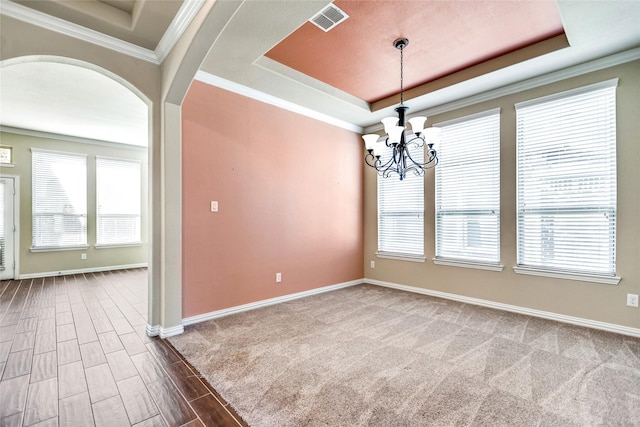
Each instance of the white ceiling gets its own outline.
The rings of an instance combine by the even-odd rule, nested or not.
[[[200,78],[257,97],[267,99],[276,104],[356,130],[372,125],[391,112],[392,106],[373,112],[367,103],[332,87],[267,59],[264,54],[303,24],[329,1],[243,1],[225,0],[225,5],[236,4],[238,9],[216,40],[201,67]],[[17,64],[0,69],[0,124],[112,141],[139,144],[142,139],[146,142],[146,107],[140,100],[117,83],[97,73],[60,64],[38,65]],[[562,49],[436,90],[407,102],[413,113],[560,70],[629,49],[640,49],[640,1],[606,1],[557,0],[557,4],[570,47]],[[49,18],[43,19],[42,13],[6,0],[0,0],[0,13],[11,13],[13,17],[46,26]],[[152,61],[161,61],[168,45],[159,42],[155,52],[123,41],[123,50],[135,55],[142,49],[140,58]],[[176,39],[186,22],[174,21],[166,32]],[[187,8],[197,11],[203,0],[185,0],[177,17]],[[101,43],[92,29],[90,41]],[[212,14],[221,5],[218,1],[211,9]],[[109,38],[107,46],[113,46],[113,39]]]
[[[98,72],[69,64],[48,62],[26,62],[0,69],[0,115],[2,125],[10,127],[140,146],[148,146],[148,107],[143,101],[128,89],[114,80]]]

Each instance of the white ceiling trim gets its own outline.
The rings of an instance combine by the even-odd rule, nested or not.
[[[0,13],[27,23],[31,24],[78,39],[139,59],[159,65],[166,57],[204,4],[206,0],[185,0],[183,4],[160,41],[155,51],[147,49],[102,33],[52,16],[16,3],[6,0],[0,0]]]
[[[261,56],[253,62],[253,65],[264,69],[270,72],[288,79],[296,84],[302,84],[324,95],[328,95],[333,97],[338,101],[350,104],[363,110],[370,111],[370,104],[359,98],[321,81],[269,58],[265,56]]]
[[[169,26],[156,48],[155,53],[157,58],[160,63],[166,58],[186,29],[205,3],[205,0],[184,0],[183,4]]]
[[[121,40],[61,19],[54,17],[7,0],[1,0],[1,13],[7,16],[56,32],[113,50],[129,56],[135,57],[153,63],[160,64],[154,51]]]
[[[27,136],[31,136],[46,139],[52,139],[64,141],[105,146],[110,147],[122,148],[131,150],[144,151],[148,150],[148,146],[143,146],[110,141],[66,135],[42,131],[0,125],[0,132],[8,133]]]
[[[478,104],[487,101],[554,83],[563,80],[619,65],[640,59],[640,48],[635,48],[629,50],[594,60],[532,78],[526,80],[483,92],[475,95],[459,99],[430,108],[417,111],[414,115],[430,116],[447,112]],[[383,128],[382,124],[378,123],[365,127],[364,132],[369,133],[378,131]]]
[[[332,117],[316,111],[268,94],[214,75],[200,70],[196,74],[195,79],[204,83],[248,97],[292,112],[318,120],[326,123],[335,126],[358,133],[363,133],[363,128],[354,124]]]

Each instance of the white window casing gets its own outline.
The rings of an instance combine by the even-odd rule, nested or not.
[[[424,261],[424,177],[410,173],[401,181],[396,174],[386,178],[377,176],[378,192],[378,251],[377,255],[381,257]],[[409,145],[409,151],[413,159],[418,163],[422,163],[424,158],[424,148],[420,148]],[[391,154],[391,149],[387,149],[381,156],[382,163],[386,162]]]
[[[530,274],[538,269],[543,275],[589,281],[590,276],[616,276],[616,210],[617,198],[616,157],[616,95],[617,79],[516,104],[517,124],[517,263],[516,272]]]
[[[87,242],[87,155],[32,149],[32,251],[47,250],[69,250],[86,248]]]
[[[500,261],[500,109],[495,109],[433,125],[442,128],[438,150],[439,162],[435,174],[435,215],[436,257],[433,261],[437,264],[458,266],[501,271]]]
[[[139,161],[131,160],[96,157],[96,190],[97,216],[96,247],[131,245],[141,244],[141,165]]]

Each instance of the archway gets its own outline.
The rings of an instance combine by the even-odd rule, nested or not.
[[[23,56],[0,61],[0,72],[2,84],[2,126],[14,129],[24,129],[48,135],[64,135],[79,141],[87,139],[95,143],[106,141],[120,147],[130,146],[145,147],[148,170],[146,174],[147,191],[143,194],[149,194],[153,165],[150,158],[153,141],[152,128],[152,102],[145,94],[121,76],[99,66],[80,60],[56,56]],[[146,219],[143,223],[142,239],[148,246],[145,260],[150,263],[153,244],[153,234],[150,229],[150,199],[147,195],[147,203],[142,212]],[[149,268],[148,296],[150,300],[153,270]],[[147,318],[151,319],[154,306],[149,300]]]

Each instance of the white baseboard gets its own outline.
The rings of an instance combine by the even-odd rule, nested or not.
[[[185,331],[183,325],[178,325],[173,327],[165,328],[158,325],[153,325],[147,324],[145,330],[147,335],[151,337],[159,336],[164,339],[172,336],[181,334]]]
[[[184,331],[184,326],[182,325],[177,325],[177,326],[166,328],[160,328],[159,335],[162,339],[177,335],[182,334]]]
[[[454,294],[399,284],[371,279],[364,279],[363,283],[396,289],[450,300],[512,312],[556,321],[590,328],[612,332],[635,337],[640,337],[640,329],[609,323],[565,315],[518,306],[480,299]]]
[[[145,330],[146,334],[150,337],[154,337],[160,335],[160,329],[161,329],[159,325],[153,325],[147,324]]]
[[[277,304],[288,301],[313,295],[348,287],[364,283],[363,278],[351,281],[337,284],[283,296],[241,305],[185,318],[182,320],[182,325],[186,326],[246,311]]]
[[[80,274],[97,272],[118,270],[127,269],[144,268],[148,267],[148,263],[139,263],[137,264],[133,264],[113,266],[97,267],[81,269],[44,272],[24,274],[19,274],[16,278],[17,280],[38,278],[54,276],[58,276],[76,274]]]

